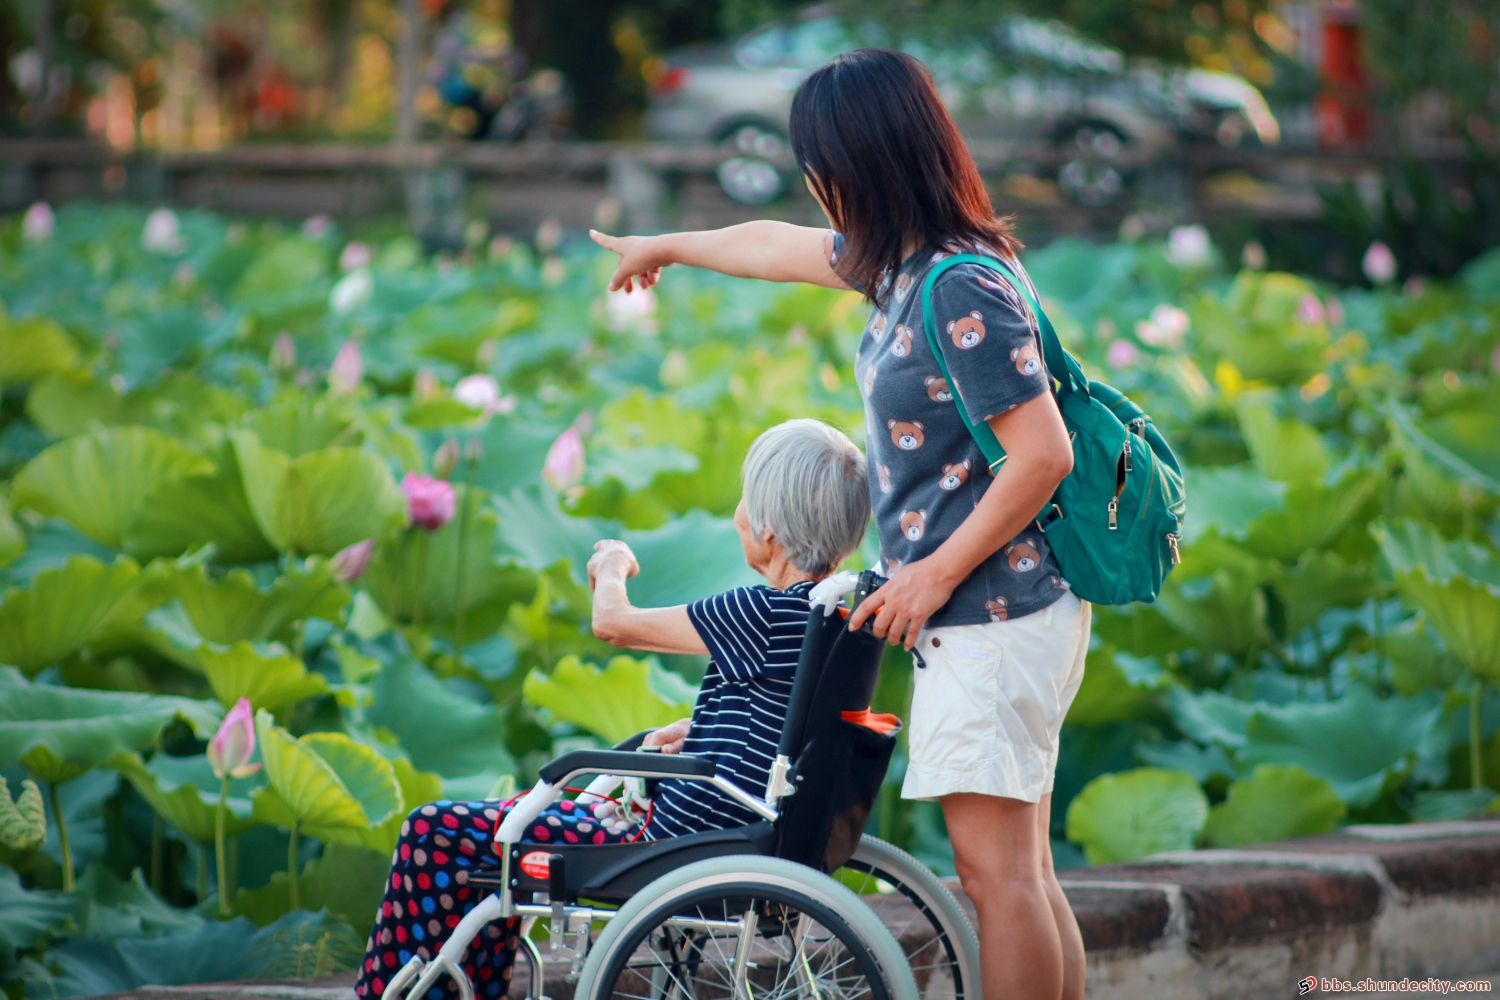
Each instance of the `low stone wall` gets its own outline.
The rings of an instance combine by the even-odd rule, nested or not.
[[[1092,1000],[1253,1000],[1297,996],[1297,981],[1309,976],[1347,981],[1493,978],[1500,967],[1500,819],[1496,820],[1350,828],[1338,834],[1305,838],[1245,849],[1183,852],[1067,872],[1061,882],[1080,923],[1088,953],[1088,997]],[[136,990],[132,1000],[353,1000],[349,976],[316,982]],[[922,942],[913,907],[903,897],[870,897],[871,905],[909,948]],[[550,1000],[571,1000],[574,988],[565,981],[566,966],[547,964],[546,991]],[[973,920],[973,909],[955,879],[950,886]],[[524,997],[524,962],[510,996]]]

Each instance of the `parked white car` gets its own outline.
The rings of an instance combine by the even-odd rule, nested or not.
[[[1231,148],[1249,142],[1270,145],[1279,141],[1279,125],[1259,90],[1238,76],[1195,69],[1165,69],[1150,63],[1128,61],[1121,52],[1086,39],[1061,22],[1016,17],[1003,20],[988,36],[940,47],[912,42],[900,46],[930,66],[941,95],[968,138],[1050,142],[1064,155],[1057,180],[1068,197],[1085,204],[1105,204],[1123,194],[1128,178],[1116,160],[1128,148],[1147,159],[1167,155],[1182,143],[1212,141]],[[881,32],[874,24],[853,30],[826,8],[814,7],[795,20],[769,24],[729,44],[682,49],[667,54],[665,68],[656,76],[646,128],[650,139],[722,143],[730,155],[719,168],[719,181],[731,199],[757,205],[777,198],[787,189],[788,127],[792,94],[806,76],[844,51],[880,43]]]

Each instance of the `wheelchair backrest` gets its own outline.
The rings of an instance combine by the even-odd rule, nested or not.
[[[854,852],[884,778],[896,740],[895,732],[881,733],[844,717],[870,708],[886,643],[867,631],[850,632],[843,611],[827,616],[815,607],[809,618],[779,750],[791,760],[795,793],[781,801],[782,814],[777,822],[777,855],[828,872],[842,866]]]

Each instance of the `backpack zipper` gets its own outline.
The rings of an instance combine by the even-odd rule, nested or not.
[[[1123,451],[1123,456],[1124,470],[1128,473],[1132,471],[1132,454],[1131,443],[1128,435],[1124,442]]]
[[[1147,418],[1143,415],[1133,419],[1129,422],[1128,429],[1139,436],[1144,437],[1145,426]]]
[[[1113,497],[1109,502],[1108,507],[1108,524],[1109,530],[1117,530],[1118,525],[1117,521],[1118,499]]]
[[[1180,535],[1176,533],[1166,533],[1166,538],[1170,547],[1171,553],[1171,565],[1178,565],[1181,561],[1179,546]]]

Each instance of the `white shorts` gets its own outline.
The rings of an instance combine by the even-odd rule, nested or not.
[[[928,800],[955,793],[978,793],[1035,803],[1052,790],[1062,723],[1082,680],[1090,636],[1091,607],[1070,592],[1047,608],[1015,620],[923,630],[916,647],[927,666],[916,669],[909,733],[909,760],[901,796]]]

